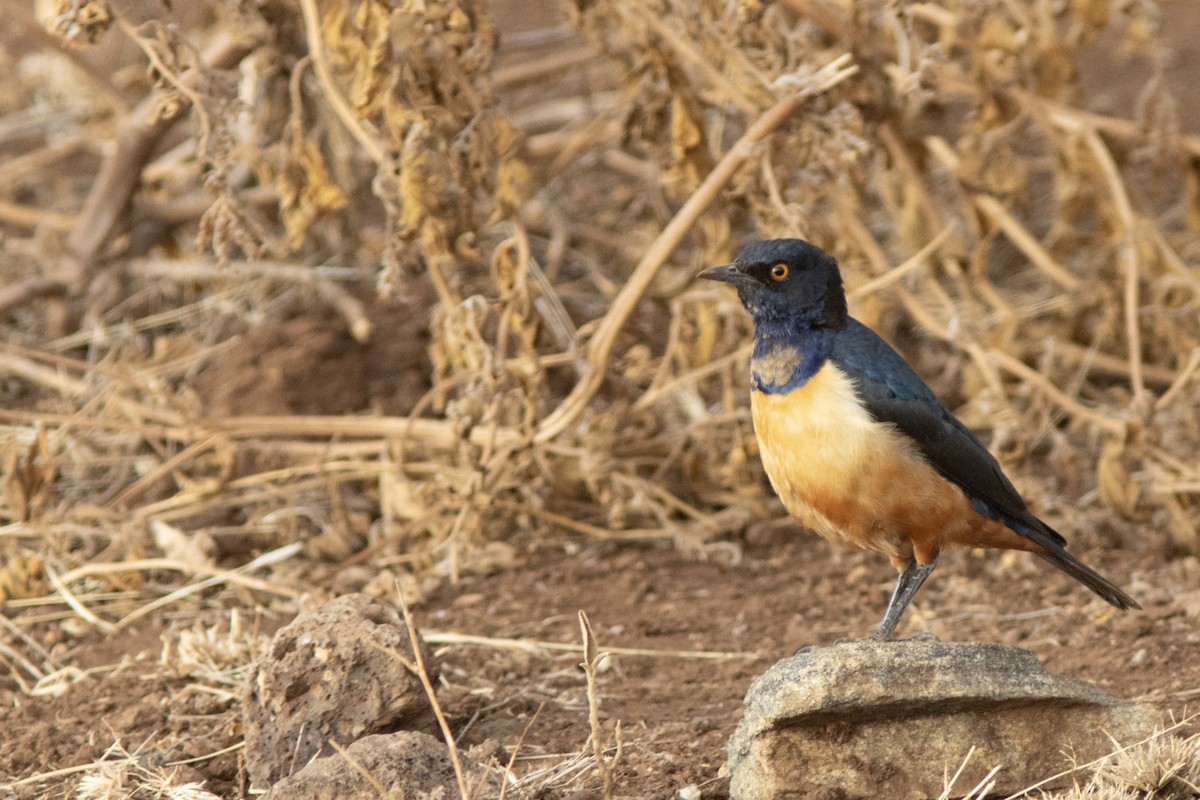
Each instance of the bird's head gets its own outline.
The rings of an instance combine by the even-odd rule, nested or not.
[[[801,328],[839,328],[845,325],[847,318],[846,300],[838,266],[834,258],[816,246],[799,239],[778,239],[754,242],[743,249],[733,263],[708,269],[697,277],[728,283],[736,289],[743,304],[753,317],[757,326]]]

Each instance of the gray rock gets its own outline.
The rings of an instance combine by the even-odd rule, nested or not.
[[[415,732],[401,732],[366,737],[348,746],[345,755],[337,754],[315,759],[298,772],[276,783],[263,800],[381,800],[379,785],[385,788],[384,797],[405,798],[409,800],[451,800],[462,797],[448,749],[443,742],[429,735]],[[471,797],[485,798],[497,796],[501,787],[500,769],[489,770],[464,753],[460,753],[460,760]]]
[[[267,649],[252,666],[243,701],[246,765],[254,785],[263,789],[304,766],[315,755],[331,755],[331,741],[343,746],[370,734],[403,730],[434,730],[431,704],[417,675],[404,667],[400,658],[413,663],[413,654],[405,622],[396,608],[362,594],[342,596],[316,609],[299,614],[293,622],[278,631]],[[422,642],[422,656],[433,685],[437,685],[438,665]]]
[[[1115,749],[1109,737],[1125,745],[1149,735],[1160,719],[1149,707],[1123,704],[1087,682],[1047,673],[1032,652],[999,644],[943,643],[935,641],[863,641],[807,650],[778,663],[752,684],[744,702],[744,717],[729,744],[732,800],[781,800],[785,798],[938,798],[973,746],[977,748],[949,796],[965,795],[998,764],[996,792],[1016,791],[1071,767],[1100,757]]]

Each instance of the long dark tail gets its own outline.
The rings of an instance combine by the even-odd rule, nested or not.
[[[1084,585],[1112,605],[1122,610],[1133,609],[1141,609],[1140,605],[1122,590],[1061,547],[1047,547],[1047,552],[1039,555],[1050,563]]]

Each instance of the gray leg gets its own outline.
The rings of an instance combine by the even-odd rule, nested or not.
[[[902,615],[917,592],[934,569],[937,563],[937,558],[926,564],[920,566],[912,557],[899,577],[880,626],[873,638],[883,641],[890,639]]]

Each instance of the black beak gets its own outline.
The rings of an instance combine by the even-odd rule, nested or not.
[[[746,273],[741,270],[736,263],[733,263],[709,268],[699,273],[697,278],[723,282],[736,285],[746,282],[749,277]]]

